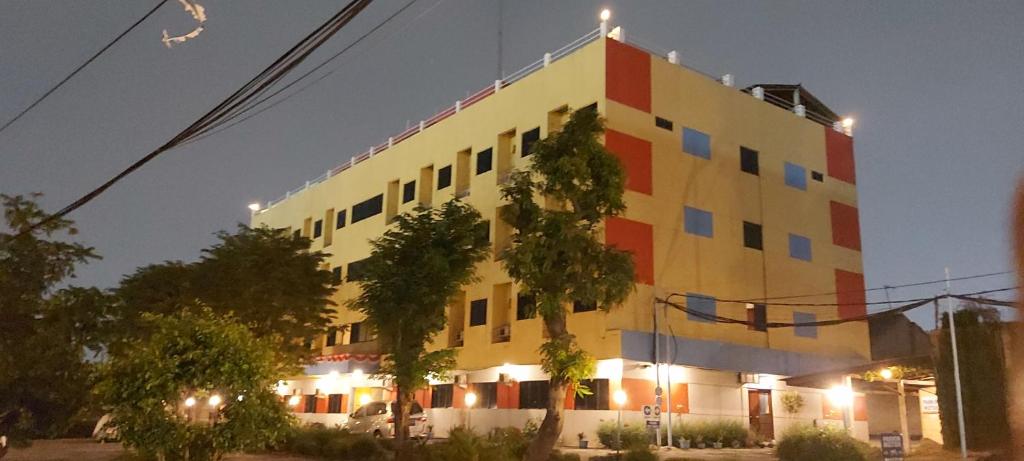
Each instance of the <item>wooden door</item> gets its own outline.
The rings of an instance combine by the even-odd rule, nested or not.
[[[767,390],[750,389],[748,393],[750,429],[761,435],[763,437],[768,440],[774,439],[774,430],[771,391]]]

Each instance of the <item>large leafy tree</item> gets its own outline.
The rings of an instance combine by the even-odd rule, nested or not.
[[[376,331],[384,354],[380,374],[393,380],[398,398],[395,417],[396,435],[400,442],[408,439],[408,420],[414,391],[427,385],[428,376],[444,375],[454,364],[454,351],[450,349],[427,351],[428,342],[446,325],[445,307],[460,287],[474,279],[475,265],[485,257],[489,246],[486,224],[475,209],[457,200],[446,203],[439,208],[421,208],[398,216],[393,227],[381,237],[371,242],[372,252],[360,281],[361,294],[350,302],[350,307],[366,315],[368,324]]]
[[[223,454],[233,451],[264,448],[282,439],[293,421],[289,411],[274,392],[278,369],[274,342],[267,338],[257,338],[250,329],[229,316],[220,316],[205,308],[171,315],[144,314],[140,320],[150,332],[148,336],[131,340],[130,347],[112,353],[110,361],[103,367],[102,378],[97,389],[124,443],[146,454],[166,460],[181,459],[195,461],[220,458]]]
[[[219,242],[203,251],[201,259],[193,264],[176,261],[142,267],[124,279],[115,291],[118,301],[114,314],[122,336],[114,341],[114,349],[148,333],[145,322],[139,322],[144,313],[169,314],[202,306],[220,315],[229,315],[248,327],[258,337],[267,338],[276,344],[280,362],[294,367],[309,360],[312,352],[300,341],[325,330],[334,311],[330,296],[333,292],[331,273],[324,269],[326,254],[318,251],[309,251],[310,239],[288,235],[266,227],[252,228],[240,225],[236,233],[221,232],[217,234]]]
[[[594,110],[575,111],[562,130],[537,143],[532,150],[532,169],[514,173],[501,193],[510,203],[501,216],[514,228],[513,244],[503,253],[503,266],[536,300],[535,308],[542,318],[550,337],[541,347],[542,368],[551,377],[545,418],[527,452],[527,460],[542,461],[547,459],[562,430],[564,401],[569,385],[586,393],[578,382],[593,375],[594,359],[578,347],[574,336],[566,328],[567,308],[574,302],[594,304],[606,310],[624,301],[634,287],[634,269],[629,253],[605,245],[599,240],[600,226],[606,217],[618,215],[626,209],[623,198],[625,174],[617,159],[605,149],[598,138],[603,132],[603,122]],[[554,206],[542,207],[537,203],[537,197],[546,197]]]
[[[65,240],[76,232],[71,221],[61,219],[49,221],[29,232],[30,225],[41,221],[47,214],[34,202],[38,195],[32,197],[0,195],[0,200],[8,233],[0,231],[0,435],[6,434],[16,441],[32,438],[59,435],[70,420],[87,402],[91,371],[84,355],[88,346],[96,346],[103,316],[103,294],[97,290],[77,288],[56,289],[74,275],[76,265],[98,258],[90,247]]]

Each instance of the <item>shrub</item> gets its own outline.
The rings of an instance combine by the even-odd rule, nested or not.
[[[720,440],[727,448],[737,441],[740,446],[747,446],[749,441],[753,440],[756,436],[749,431],[742,422],[734,420],[711,420],[713,421],[689,422],[680,422],[672,425],[673,441],[684,439],[689,440],[695,445],[698,440],[702,440],[709,445]],[[667,445],[667,431],[664,427],[661,431],[663,445]]]
[[[345,429],[327,428],[322,425],[317,424],[304,427],[297,427],[292,430],[282,447],[284,451],[297,454],[334,460],[344,461],[353,460],[371,460],[381,458],[384,454],[384,449],[379,442],[367,434],[352,434]]]
[[[547,461],[581,461],[580,455],[573,453],[563,453],[556,450],[551,453]]]
[[[625,453],[625,456],[623,457],[623,461],[658,461],[658,456],[653,452],[645,447],[646,448],[634,448]]]
[[[646,449],[650,442],[650,436],[644,426],[637,425],[623,424],[621,435],[621,447],[616,446],[617,421],[605,421],[600,424],[597,433],[600,443],[606,447],[612,449],[626,449],[641,448]]]
[[[866,461],[870,459],[871,447],[864,443],[855,439],[845,431],[827,426],[818,428],[803,425],[792,427],[784,433],[778,444],[776,452],[781,461],[819,461],[823,460],[838,461]]]

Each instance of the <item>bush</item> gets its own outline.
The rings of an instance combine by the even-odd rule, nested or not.
[[[341,461],[356,460],[371,460],[383,457],[385,450],[373,437],[365,434],[352,434],[345,429],[327,428],[318,424],[304,427],[297,427],[292,430],[282,447],[283,451],[303,455]]]
[[[792,427],[784,433],[777,446],[776,453],[781,461],[819,461],[823,460],[838,461],[866,461],[871,458],[871,447],[865,443],[857,440],[843,430],[827,426],[818,428],[803,425]]]
[[[650,442],[650,436],[644,426],[637,425],[623,424],[621,435],[621,447],[616,446],[617,421],[605,421],[600,424],[597,433],[599,442],[606,447],[612,449],[623,449],[628,450],[636,448],[642,449],[646,449]]]
[[[695,446],[698,440],[702,440],[709,446],[715,442],[721,441],[725,447],[731,447],[735,441],[741,446],[747,446],[751,441],[756,439],[756,435],[751,433],[742,422],[735,420],[718,420],[695,422],[680,422],[673,425],[672,430],[673,442],[678,446],[678,440],[684,439],[689,440]],[[661,428],[662,444],[667,446],[667,429]]]
[[[563,453],[558,450],[553,451],[547,461],[581,461],[581,457],[577,454],[573,453]]]
[[[628,451],[623,458],[623,461],[658,461],[658,457],[655,453],[650,450],[646,448],[641,449],[639,448],[633,448]]]

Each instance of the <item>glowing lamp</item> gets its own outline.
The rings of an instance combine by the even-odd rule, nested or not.
[[[627,399],[627,395],[624,390],[619,389],[614,392],[613,397],[614,402],[620,407],[621,407],[626,403]]]

